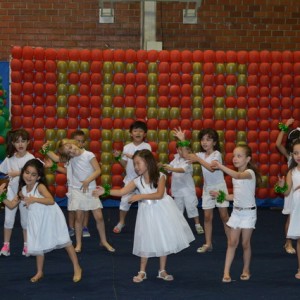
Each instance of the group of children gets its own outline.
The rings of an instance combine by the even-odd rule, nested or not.
[[[160,257],[159,264],[158,278],[169,282],[175,278],[166,271],[167,255],[186,249],[195,238],[183,214],[185,208],[188,217],[194,219],[196,233],[205,235],[205,243],[196,250],[200,253],[213,251],[212,238],[213,210],[217,206],[227,239],[227,248],[222,282],[227,283],[231,282],[230,270],[240,238],[242,239],[243,255],[243,268],[240,279],[249,281],[251,274],[250,270],[251,254],[251,238],[256,222],[257,214],[255,198],[255,189],[261,180],[259,173],[252,160],[252,151],[248,145],[238,145],[233,152],[233,160],[234,170],[223,165],[218,134],[214,129],[207,128],[200,131],[199,136],[201,148],[199,153],[192,153],[189,142],[180,128],[172,131],[177,140],[177,153],[169,164],[157,164],[149,144],[144,141],[147,131],[146,123],[136,120],[129,129],[133,141],[125,146],[122,152],[114,152],[115,157],[125,169],[124,187],[118,190],[105,186],[96,186],[95,180],[100,174],[100,166],[94,154],[84,149],[84,143],[76,141],[76,135],[71,139],[64,139],[58,142],[57,154],[49,150],[46,143],[43,148],[43,153],[49,158],[42,162],[27,152],[29,137],[25,130],[19,129],[11,132],[12,150],[7,152],[8,156],[0,166],[0,171],[10,177],[5,202],[4,244],[0,254],[9,255],[9,243],[17,206],[19,205],[24,236],[24,255],[37,255],[37,272],[30,282],[38,282],[43,276],[43,254],[56,248],[65,247],[74,266],[73,282],[80,282],[82,271],[75,254],[81,252],[84,219],[87,220],[88,212],[93,212],[102,246],[112,253],[116,250],[107,242],[102,211],[103,207],[99,197],[105,195],[121,197],[119,221],[113,229],[113,233],[121,233],[125,225],[126,216],[132,203],[139,202],[134,237],[133,254],[140,257],[140,267],[137,275],[133,277],[133,282],[139,283],[147,279],[146,268],[149,257]],[[279,151],[289,158],[289,171],[286,178],[280,177],[276,187],[278,192],[283,193],[292,203],[287,224],[287,242],[285,247],[287,251],[293,249],[290,239],[297,239],[298,269],[295,277],[300,280],[300,235],[297,216],[300,205],[295,205],[300,186],[300,130],[290,131],[287,149],[282,144],[283,136],[294,120],[289,120],[280,127],[282,128],[277,140]],[[58,162],[63,162],[65,167],[57,167],[57,171],[67,174],[68,191],[69,228],[75,228],[76,245],[74,249],[71,243],[66,222],[45,185],[43,168],[52,166]],[[192,175],[192,163],[199,163],[202,169],[203,181],[202,207],[204,211],[204,231],[200,223],[198,209],[198,202]],[[166,184],[167,180],[166,175],[159,171],[162,169],[172,174],[171,193],[173,198],[167,194]],[[224,174],[232,176],[233,194],[228,194]],[[58,224],[51,230],[59,230],[55,236],[46,226],[51,222]],[[233,209],[230,218],[228,212],[229,202],[233,202]],[[48,235],[55,238],[47,240]],[[4,185],[0,189],[4,194]]]

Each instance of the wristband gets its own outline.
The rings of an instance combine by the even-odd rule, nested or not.
[[[114,157],[117,162],[120,162],[122,157],[122,153],[118,156]]]
[[[217,197],[217,202],[219,203],[223,203],[226,199],[226,193],[224,191],[220,190],[219,189],[219,193]]]
[[[282,131],[286,133],[288,132],[288,126],[280,122],[278,125],[278,128]]]
[[[110,195],[111,186],[108,184],[104,184],[103,187],[105,191],[103,195],[99,196],[102,197],[106,197]]]
[[[288,190],[288,186],[286,182],[283,187],[280,187],[277,182],[274,187],[274,191],[277,193],[283,194]]]
[[[55,170],[56,172],[58,168],[58,164],[55,162],[53,162],[52,167],[51,165],[50,169],[54,174]]]
[[[183,141],[179,141],[176,143],[177,147],[189,147],[190,145],[190,141],[185,140]]]
[[[2,192],[0,195],[0,203],[2,203],[7,197],[7,193],[6,192]]]
[[[43,154],[41,155],[46,155],[50,150],[48,146],[47,147],[46,146],[44,150],[42,147],[39,151],[39,153]]]

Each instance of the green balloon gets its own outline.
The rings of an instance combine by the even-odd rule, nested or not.
[[[0,116],[0,128],[5,128],[5,125],[6,121],[4,117],[2,116]]]
[[[69,64],[69,70],[72,74],[72,72],[77,73],[79,70],[79,63],[76,61],[70,61]]]
[[[7,107],[3,107],[2,110],[2,116],[7,120],[8,120],[10,116],[9,109]]]
[[[4,144],[1,144],[0,147],[0,160],[4,160],[6,155],[6,148]]]
[[[57,70],[61,73],[67,73],[68,67],[68,65],[66,61],[59,61],[57,64]]]

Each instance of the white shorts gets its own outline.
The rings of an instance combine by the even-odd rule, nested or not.
[[[220,191],[220,190],[228,194],[226,183],[222,183],[211,186],[205,186],[203,187],[202,200],[202,209],[212,209],[216,207],[229,207],[229,202],[227,201],[222,202],[224,203],[218,203],[217,200],[210,195],[210,191]]]
[[[240,228],[241,229],[255,229],[256,219],[257,221],[257,211],[256,207],[253,209],[248,209],[240,210],[233,208],[231,215],[227,223],[228,226],[234,229]]]
[[[101,200],[97,197],[93,197],[92,195],[92,191],[89,191],[84,193],[80,190],[72,189],[67,193],[68,201],[68,210],[71,211],[82,210],[84,211],[95,210],[99,208],[103,209],[103,206]]]
[[[26,206],[24,201],[21,201],[18,206],[12,209],[9,209],[9,208],[5,206],[5,215],[4,228],[9,229],[13,229],[14,227],[15,219],[18,208],[19,208],[20,212],[20,220],[22,229],[26,230],[27,229],[28,217],[28,210]],[[10,201],[12,200],[7,200]]]
[[[199,216],[198,207],[197,209],[198,203],[198,197],[197,199],[196,195],[192,195],[188,196],[188,195],[184,197],[178,197],[174,196],[174,200],[179,210],[183,213],[184,213],[185,208],[187,213],[188,218],[194,218]]]
[[[131,206],[130,202],[129,204],[128,202],[131,197],[136,194],[139,194],[138,190],[136,188],[134,191],[121,197],[121,201],[120,204],[119,209],[123,211],[129,211],[129,210]]]

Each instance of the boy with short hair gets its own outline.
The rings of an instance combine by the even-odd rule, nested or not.
[[[135,121],[130,127],[129,131],[132,139],[132,142],[125,145],[121,154],[118,150],[114,152],[114,156],[118,159],[119,163],[123,166],[126,171],[126,175],[123,181],[125,186],[131,181],[138,176],[135,171],[132,158],[134,153],[139,150],[147,149],[151,151],[151,147],[149,143],[144,142],[147,132],[147,126],[145,122],[141,121]],[[132,195],[138,193],[135,189],[135,192],[122,196],[119,209],[120,210],[119,215],[119,220],[118,224],[114,227],[113,232],[117,234],[121,232],[125,225],[126,216],[130,208],[131,204],[128,203],[128,201]]]

